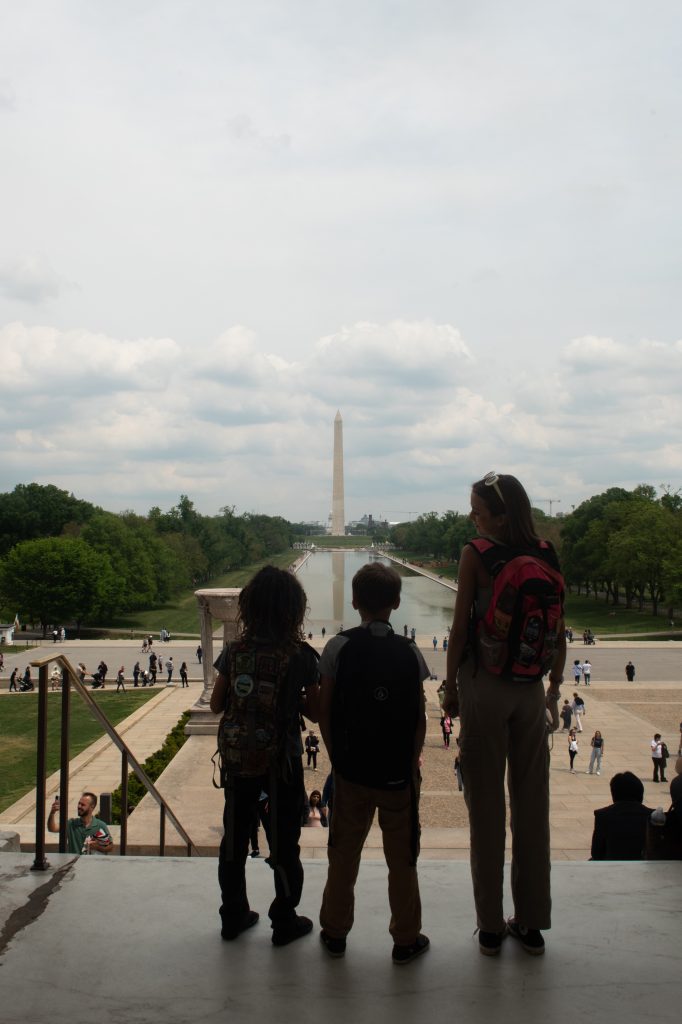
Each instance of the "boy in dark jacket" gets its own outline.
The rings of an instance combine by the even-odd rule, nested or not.
[[[389,623],[390,614],[400,605],[401,578],[393,569],[375,561],[361,568],[352,581],[353,605],[360,615],[362,625],[334,636],[325,647],[320,663],[320,730],[331,759],[334,776],[334,812],[331,820],[328,850],[328,876],[320,912],[321,940],[330,956],[343,956],[354,916],[354,891],[362,849],[376,812],[383,835],[384,849],[389,871],[390,932],[394,941],[392,957],[396,964],[406,964],[428,949],[429,939],[421,933],[421,908],[417,872],[419,837],[418,803],[420,778],[418,764],[426,729],[423,681],[430,673],[414,642],[394,633]]]

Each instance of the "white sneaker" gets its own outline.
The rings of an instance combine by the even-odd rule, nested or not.
[[[600,775],[600,771],[598,771],[595,773],[599,776]]]

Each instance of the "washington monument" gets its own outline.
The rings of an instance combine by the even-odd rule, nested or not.
[[[343,460],[343,422],[338,409],[334,421],[333,477],[331,536],[345,536],[344,489]]]

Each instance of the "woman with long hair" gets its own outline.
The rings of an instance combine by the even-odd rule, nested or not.
[[[295,914],[302,894],[303,878],[299,842],[304,797],[302,753],[299,719],[302,711],[310,721],[317,721],[318,685],[317,655],[303,638],[303,621],[307,603],[305,592],[293,573],[266,565],[239,593],[238,637],[226,647],[214,665],[218,673],[211,698],[211,710],[223,714],[219,731],[219,747],[222,757],[221,778],[225,788],[224,835],[219,852],[219,880],[222,896],[221,914],[223,939],[232,940],[256,923],[259,915],[250,909],[246,890],[245,867],[252,823],[263,792],[268,794],[269,812],[264,822],[270,853],[268,863],[274,872],[275,898],[269,910],[275,946],[285,945],[312,931],[312,920]]]
[[[497,955],[507,933],[520,940],[525,951],[536,955],[544,952],[543,930],[550,928],[549,762],[547,710],[555,729],[558,725],[557,705],[566,655],[565,630],[563,620],[563,586],[554,549],[540,538],[534,526],[529,498],[520,482],[512,475],[491,473],[472,485],[470,514],[480,538],[490,542],[473,541],[461,550],[457,596],[447,655],[447,685],[443,708],[451,717],[460,716],[461,765],[466,783],[464,791],[470,818],[472,875],[481,953]],[[547,694],[542,683],[543,669],[525,679],[510,668],[510,661],[494,666],[483,646],[481,628],[493,594],[493,579],[504,565],[517,556],[530,556],[532,565],[544,566],[559,581],[556,602],[558,616],[549,646],[551,661]],[[507,776],[511,811],[512,847],[511,883],[515,914],[506,921],[503,912],[503,881],[506,821],[505,776]],[[495,555],[495,570],[489,571],[491,560],[482,556],[483,549]]]
[[[570,773],[575,774],[574,763],[579,750],[579,745],[575,729],[571,729],[568,736],[569,768]]]
[[[591,740],[591,748],[592,748],[589,766],[587,773],[592,774],[595,770],[597,775],[600,775],[602,758],[605,749],[603,736],[599,730],[596,730]]]

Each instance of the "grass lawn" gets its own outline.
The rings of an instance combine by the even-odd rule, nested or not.
[[[30,693],[5,696],[0,700],[0,813],[36,786],[36,750],[38,694]],[[103,731],[77,694],[72,693],[71,716],[71,740],[70,753],[71,759],[102,735]],[[93,693],[94,698],[114,725],[125,719],[159,691],[158,688],[139,692],[111,693]],[[51,691],[48,696],[48,736],[47,775],[59,769],[60,749],[61,693]]]
[[[650,613],[640,612],[634,609],[626,610],[624,605],[614,606],[606,603],[603,598],[596,600],[594,598],[567,594],[566,599],[566,623],[581,634],[584,629],[589,628],[597,635],[627,633],[671,633],[667,617],[663,615],[654,616]]]
[[[342,536],[320,535],[306,538],[319,549],[326,548],[348,548],[348,549],[369,547],[373,542],[373,538],[366,536]]]

